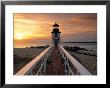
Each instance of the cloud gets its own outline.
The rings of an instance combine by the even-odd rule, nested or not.
[[[97,14],[95,13],[15,13],[14,16],[14,40],[15,38],[16,42],[16,44],[20,44],[17,42],[23,42],[30,43],[28,42],[35,44],[35,42],[33,42],[38,40],[41,41],[41,40],[48,41],[48,39],[51,39],[51,32],[53,29],[53,25],[55,21],[60,25],[60,28],[62,40],[70,40],[70,41],[75,39],[77,40],[81,40],[97,39]],[[19,38],[24,38],[21,40],[16,40],[17,39],[17,35],[19,37],[21,35],[23,35]]]

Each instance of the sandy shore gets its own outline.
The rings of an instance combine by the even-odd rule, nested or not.
[[[14,54],[19,55],[17,56],[23,57],[27,55],[28,55],[34,58],[41,53],[44,49],[45,48],[14,48]]]
[[[14,48],[14,74],[17,72],[23,67],[37,56],[43,51],[44,51],[45,48]]]
[[[93,51],[88,51],[88,52],[84,50],[80,50],[82,51],[78,50],[80,51],[74,52],[68,51],[71,55],[75,57],[80,63],[94,75],[97,75],[97,57],[95,52]],[[89,54],[88,55],[88,53],[89,53]],[[91,54],[91,55],[90,56],[90,54]]]

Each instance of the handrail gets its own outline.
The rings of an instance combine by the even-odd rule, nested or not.
[[[79,73],[81,75],[91,75],[91,73],[82,65],[72,56],[62,47],[64,46],[59,45],[60,53],[62,51],[65,55],[70,61],[72,64],[76,69]]]
[[[48,53],[53,46],[52,44],[50,47],[49,47],[45,50],[39,55],[25,66],[18,72],[17,71],[16,75],[25,75],[30,73],[31,70],[32,72],[32,70],[41,59]]]
[[[67,67],[68,65],[69,71],[70,71],[73,76],[74,74],[72,70],[66,60]]]
[[[44,61],[43,63],[36,74],[36,75],[40,75],[39,74],[45,63]]]

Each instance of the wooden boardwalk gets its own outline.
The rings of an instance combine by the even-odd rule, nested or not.
[[[50,57],[49,59],[48,57],[47,64],[47,74],[45,75],[64,75],[64,70],[63,59],[61,59],[60,52],[57,46],[55,46]]]

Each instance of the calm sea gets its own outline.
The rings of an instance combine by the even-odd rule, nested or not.
[[[77,46],[83,48],[85,48],[89,50],[92,50],[97,51],[97,43],[61,43],[62,46],[74,46],[72,47]],[[35,42],[35,45],[33,43],[33,46],[43,46],[47,45],[51,45],[51,43],[49,42],[39,42],[36,44]]]
[[[61,43],[62,46],[77,46],[83,48],[87,48],[85,49],[97,51],[97,43]]]

